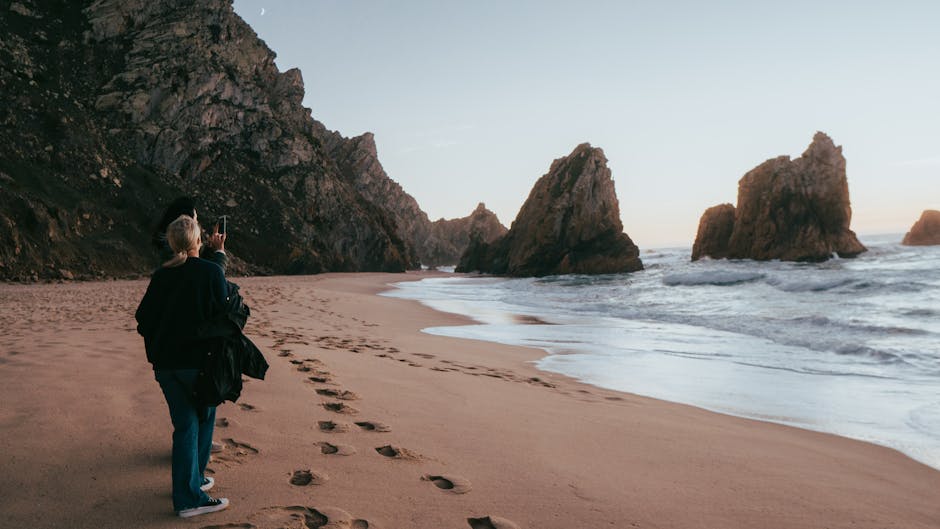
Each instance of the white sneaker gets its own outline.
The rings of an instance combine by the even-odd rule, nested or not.
[[[202,484],[200,487],[200,491],[207,492],[213,488],[215,482],[213,477],[204,477]]]
[[[219,498],[217,499],[209,498],[205,504],[201,506],[178,511],[178,516],[182,518],[186,518],[209,513],[226,509],[229,505],[229,502],[227,498]]]

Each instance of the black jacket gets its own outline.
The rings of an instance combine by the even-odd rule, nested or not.
[[[183,264],[176,267],[156,269],[135,315],[138,325],[137,330],[144,338],[148,361],[157,369],[197,369],[203,366],[206,354],[211,344],[199,334],[199,329],[208,322],[220,316],[225,309],[228,290],[222,270],[219,266],[209,261],[190,256]]]
[[[242,374],[258,379],[263,379],[268,368],[268,364],[260,350],[241,332],[251,311],[239,293],[239,288],[236,284],[229,282],[225,310],[212,319],[206,322],[198,329],[197,334],[200,338],[211,343],[210,352],[197,380],[195,391],[198,403],[205,406],[216,406],[227,400],[234,402],[239,398],[242,387]]]

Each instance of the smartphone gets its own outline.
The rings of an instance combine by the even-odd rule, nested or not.
[[[227,215],[222,215],[218,222],[218,233],[223,234],[225,234],[227,229]]]

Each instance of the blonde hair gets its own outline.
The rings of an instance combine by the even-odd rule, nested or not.
[[[175,254],[173,258],[163,264],[164,267],[174,267],[183,264],[186,260],[190,250],[197,249],[201,246],[201,229],[197,221],[191,217],[186,215],[181,215],[167,226],[166,239],[171,249]]]

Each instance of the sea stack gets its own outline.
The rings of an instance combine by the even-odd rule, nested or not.
[[[473,240],[461,259],[458,271],[468,272],[472,271],[511,276],[541,276],[561,274],[598,274],[631,272],[643,269],[638,248],[624,232],[619,213],[619,206],[607,160],[602,150],[585,143],[576,147],[568,156],[554,160],[548,172],[537,181],[507,234],[491,243],[479,239]]]
[[[934,210],[925,210],[918,221],[912,227],[903,239],[902,244],[912,246],[940,245],[940,211]]]
[[[708,256],[716,259],[728,257],[728,246],[734,226],[735,214],[735,206],[729,203],[708,208],[701,217],[697,234],[692,252],[692,259],[696,260],[703,256]]]
[[[796,261],[824,261],[836,255],[840,257],[854,257],[867,250],[850,229],[851,211],[846,173],[846,163],[840,146],[836,146],[826,134],[817,131],[811,144],[799,158],[792,160],[787,155],[768,160],[744,175],[740,181],[736,208],[725,205],[712,208],[703,215],[693,250],[693,261],[702,257]],[[733,225],[729,232],[727,223],[733,211]]]

